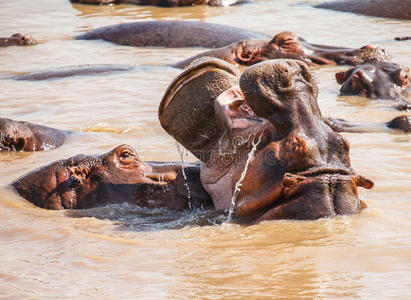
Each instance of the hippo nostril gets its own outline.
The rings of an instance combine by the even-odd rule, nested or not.
[[[25,145],[25,141],[24,138],[17,138],[15,142],[14,147],[16,151],[20,151],[24,149]]]

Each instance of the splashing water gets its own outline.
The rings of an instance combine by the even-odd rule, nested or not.
[[[243,171],[240,177],[235,186],[235,188],[232,196],[231,203],[228,216],[228,221],[232,220],[234,216],[234,211],[236,199],[241,191],[242,182],[244,179],[247,172],[250,161],[254,158],[256,150],[258,145],[261,141],[263,135],[259,135],[256,143],[255,138],[254,136],[252,143],[252,148],[250,152],[248,154],[247,160]]]
[[[184,181],[184,184],[186,188],[187,192],[188,202],[188,206],[191,211],[192,208],[192,204],[191,193],[190,189],[188,185],[187,177],[185,173],[184,166],[184,148],[183,150],[178,142],[175,142],[177,149],[177,150],[179,153],[182,165],[181,166],[182,173]]]

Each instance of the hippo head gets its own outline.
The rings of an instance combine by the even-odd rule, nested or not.
[[[27,122],[8,119],[4,118],[0,118],[0,151],[28,151],[49,150],[59,146],[65,141],[65,135],[63,132],[56,129]]]
[[[285,218],[300,219],[314,219],[331,216],[338,214],[349,214],[358,213],[366,205],[358,199],[357,186],[371,188],[374,183],[356,174],[351,167],[349,156],[349,143],[343,136],[335,132],[324,122],[316,100],[318,91],[310,72],[303,62],[295,60],[272,60],[257,64],[245,70],[240,79],[240,87],[245,99],[256,115],[267,119],[273,126],[271,141],[265,148],[260,151],[264,158],[262,165],[255,167],[260,169],[259,174],[268,174],[272,180],[270,196],[269,201],[266,197],[253,199],[252,195],[243,198],[239,197],[236,206],[236,217],[247,218],[251,213],[256,214],[255,207],[260,209],[260,220]]]
[[[29,173],[14,181],[12,185],[18,192],[23,197],[39,207],[50,209],[61,209],[86,208],[111,203],[131,202],[144,207],[167,207],[175,209],[184,209],[187,204],[187,191],[184,185],[185,182],[180,173],[182,167],[177,164],[150,164],[142,162],[133,148],[127,145],[120,145],[109,152],[100,156],[80,155],[58,161]],[[192,198],[196,197],[196,187],[190,180],[195,181],[195,171],[186,167],[187,184],[191,186]]]
[[[346,71],[336,73],[336,79],[338,83],[342,85],[340,91],[341,95],[356,95],[376,99],[399,99],[406,94],[409,83],[409,69],[401,67],[395,63],[387,62],[375,62],[373,63],[367,63],[351,68]]]
[[[12,39],[18,40],[18,44],[21,46],[29,45],[33,45],[37,44],[37,42],[32,36],[28,35],[23,35],[19,33],[16,33],[11,36]]]
[[[291,32],[286,31],[278,34],[269,42],[261,40],[253,40],[253,39],[241,41],[232,46],[235,57],[233,61],[240,64],[249,66],[262,61],[270,59],[289,58],[301,60],[309,64],[340,64],[356,65],[369,60],[383,60],[389,58],[389,56],[384,49],[371,45],[367,45],[358,49],[314,44],[309,43],[304,39],[298,37]]]

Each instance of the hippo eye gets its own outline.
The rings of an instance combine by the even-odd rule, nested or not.
[[[119,159],[122,164],[126,165],[130,165],[135,164],[138,162],[138,158],[136,154],[132,151],[129,149],[124,149],[119,155]]]

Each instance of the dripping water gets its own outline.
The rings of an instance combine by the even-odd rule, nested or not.
[[[253,159],[258,145],[261,141],[263,135],[259,135],[256,143],[255,139],[255,135],[252,142],[252,148],[250,152],[248,154],[247,160],[243,171],[239,179],[235,185],[235,188],[232,196],[231,203],[228,216],[228,221],[231,221],[234,216],[234,211],[236,199],[241,191],[242,182],[244,179],[247,172],[250,161]]]
[[[187,191],[188,202],[188,206],[191,211],[192,207],[191,192],[190,190],[184,168],[184,148],[183,150],[178,142],[175,142],[177,149],[178,152],[180,156],[181,162],[181,168],[185,186]]]

